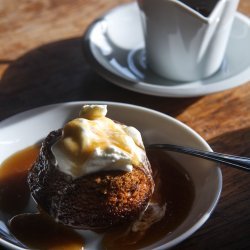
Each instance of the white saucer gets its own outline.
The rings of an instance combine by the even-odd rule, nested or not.
[[[84,53],[86,58],[93,67],[105,78],[117,85],[133,91],[151,95],[171,97],[191,97],[204,95],[225,90],[243,84],[250,80],[250,22],[249,18],[237,12],[233,25],[223,65],[217,73],[206,79],[194,82],[180,83],[162,78],[149,70],[145,63],[143,34],[139,15],[139,11],[136,3],[129,3],[115,8],[99,19],[94,22],[89,28],[84,37]]]

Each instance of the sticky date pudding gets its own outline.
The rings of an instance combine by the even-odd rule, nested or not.
[[[104,229],[118,224],[122,224],[134,221],[139,218],[148,205],[151,196],[153,192],[154,186],[150,164],[147,158],[139,131],[134,128],[116,122],[106,117],[106,106],[102,105],[85,105],[80,112],[80,118],[75,119],[66,124],[63,129],[51,132],[44,141],[41,148],[39,156],[28,176],[28,182],[32,195],[40,207],[57,221],[72,227],[82,229]]]

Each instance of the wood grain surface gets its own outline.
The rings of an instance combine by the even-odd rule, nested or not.
[[[115,6],[131,1],[123,0],[0,0],[0,120],[4,119],[19,112],[43,105],[61,102],[87,100],[115,101],[135,104],[151,108],[170,115],[184,122],[196,131],[211,144],[212,148],[216,151],[250,157],[250,82],[236,88],[207,96],[195,98],[169,98],[157,97],[135,93],[116,86],[101,77],[87,64],[82,55],[81,48],[82,35],[90,23],[108,10]],[[208,222],[192,236],[173,249],[250,249],[250,174],[222,166],[223,176],[223,191],[218,205]],[[250,17],[250,0],[240,0],[239,11]],[[249,48],[245,55],[250,57],[250,43]]]

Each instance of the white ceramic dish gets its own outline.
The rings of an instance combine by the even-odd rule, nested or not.
[[[163,239],[144,249],[167,249],[179,243],[188,237],[204,224],[215,207],[219,198],[222,186],[222,176],[219,167],[214,163],[189,156],[173,154],[177,161],[179,161],[189,174],[194,182],[195,188],[195,199],[191,210],[188,216],[180,226],[170,234],[166,235]],[[50,131],[60,128],[67,121],[77,116],[81,106],[86,102],[75,102],[46,106],[42,107],[19,114],[0,122],[0,164],[9,156],[15,152],[41,141]],[[154,143],[172,143],[195,147],[202,149],[211,151],[209,145],[193,130],[177,120],[159,112],[141,107],[127,104],[105,102],[108,104],[108,116],[123,123],[137,127],[142,133],[145,144]],[[25,248],[16,246],[18,244],[9,232],[5,221],[0,217],[0,244],[16,250]],[[86,249],[100,249],[100,236],[90,232],[85,232],[86,245]],[[106,103],[104,102],[88,102],[89,103]],[[26,210],[32,210],[32,207]]]
[[[223,63],[219,71],[210,77],[199,81],[180,83],[162,78],[148,69],[145,62],[144,49],[144,42],[138,7],[135,3],[119,6],[112,10],[92,24],[84,36],[84,50],[85,56],[93,68],[94,68],[105,78],[119,86],[134,91],[151,95],[170,97],[192,97],[205,95],[229,89],[240,85],[250,80],[250,52],[249,48],[250,40],[250,22],[249,18],[239,13],[236,14],[230,35]]]

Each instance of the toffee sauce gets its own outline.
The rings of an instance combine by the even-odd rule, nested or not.
[[[34,146],[25,149],[14,154],[2,163],[0,169],[0,210],[1,220],[5,222],[9,227],[10,232],[21,242],[28,247],[37,249],[48,250],[80,250],[84,249],[84,239],[75,231],[56,222],[43,213],[25,214],[25,209],[30,199],[30,193],[27,181],[27,174],[39,152],[39,146]],[[194,198],[194,187],[192,182],[187,174],[180,165],[166,154],[162,152],[153,150],[147,153],[152,167],[156,187],[152,199],[157,202],[162,203],[167,202],[166,213],[162,220],[153,225],[143,234],[128,231],[129,225],[121,226],[105,231],[102,244],[104,250],[124,249],[129,250],[141,248],[149,245],[161,239],[167,234],[169,234],[183,222],[187,216],[191,208]]]

